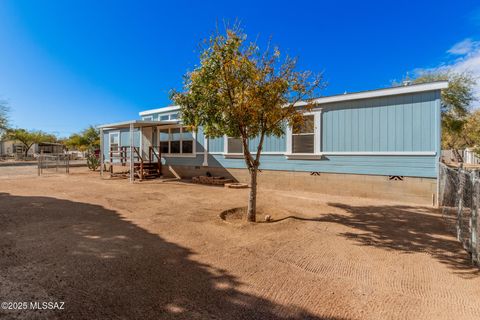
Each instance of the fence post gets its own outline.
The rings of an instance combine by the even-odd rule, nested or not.
[[[480,265],[479,263],[478,240],[478,216],[479,204],[478,204],[480,196],[479,192],[480,190],[480,181],[477,180],[475,175],[474,177],[473,194],[473,202],[471,216],[470,220],[471,232],[471,237],[470,241],[471,247],[472,263],[476,265]]]
[[[463,163],[460,163],[459,172],[459,187],[457,197],[458,197],[457,216],[456,222],[457,240],[461,241],[462,243],[462,230],[461,232],[462,224],[461,226],[462,222],[463,200],[463,196],[465,181],[463,169]]]

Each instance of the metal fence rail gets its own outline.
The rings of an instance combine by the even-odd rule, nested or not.
[[[69,174],[70,163],[69,154],[40,154],[37,159],[38,165],[37,163],[38,174],[39,176],[43,174],[50,173],[62,173]]]
[[[442,215],[452,229],[456,234],[457,238],[462,244],[464,248],[471,256],[473,263],[480,267],[479,252],[480,254],[479,233],[480,229],[478,216],[480,208],[480,170],[466,170],[462,167],[458,168],[452,168],[440,163],[440,175],[439,184],[440,188],[439,203],[442,209]]]

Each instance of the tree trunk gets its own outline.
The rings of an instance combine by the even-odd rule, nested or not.
[[[28,155],[28,153],[30,149],[33,145],[34,144],[30,145],[27,145],[29,144],[24,143],[25,149],[24,155],[24,159],[27,159]]]
[[[256,207],[257,185],[257,169],[259,168],[254,167],[250,169],[250,182],[251,186],[250,190],[248,206],[247,213],[247,221],[251,222],[255,222],[256,220]]]
[[[459,163],[463,163],[463,158],[460,154],[460,153],[457,148],[452,148],[452,151],[455,157],[457,162]]]

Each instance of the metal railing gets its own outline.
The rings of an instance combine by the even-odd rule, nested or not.
[[[70,164],[69,154],[40,154],[37,158],[37,166],[38,176],[48,173],[62,173],[69,174]]]

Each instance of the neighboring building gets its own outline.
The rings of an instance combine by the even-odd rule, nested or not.
[[[356,196],[375,197],[430,205],[436,202],[438,169],[441,136],[440,91],[449,85],[446,81],[435,82],[323,97],[314,100],[315,106],[310,112],[305,113],[306,129],[302,132],[292,132],[291,128],[287,128],[286,135],[279,137],[267,137],[264,142],[259,177],[259,186],[264,188],[306,191]],[[248,175],[242,155],[242,147],[238,139],[227,137],[211,139],[206,138],[201,129],[196,134],[182,126],[177,105],[163,108],[139,112],[142,119],[100,126],[102,130],[103,153],[106,162],[115,162],[115,152],[110,155],[110,150],[133,145],[139,150],[139,157],[151,158],[152,149],[167,161],[162,170],[163,175],[171,175],[171,168],[183,178],[205,175],[207,171],[214,175],[226,176],[243,182],[248,181]],[[256,150],[256,138],[250,141],[251,150]]]
[[[0,157],[5,158],[14,158],[23,157],[23,156],[25,152],[25,148],[23,144],[18,141],[12,140],[4,140],[0,141]],[[30,149],[28,153],[29,156],[33,156],[34,152],[34,147],[30,148]]]
[[[32,150],[33,149],[35,154],[63,154],[65,149],[64,145],[59,143],[43,142],[44,143],[39,143],[32,146]]]
[[[0,157],[5,158],[23,158],[25,154],[25,147],[20,141],[10,140],[4,140],[0,142]],[[48,154],[59,154],[63,153],[64,148],[62,144],[45,142],[46,143],[42,143],[34,144],[28,151],[28,157],[33,157],[37,154],[43,153]]]

